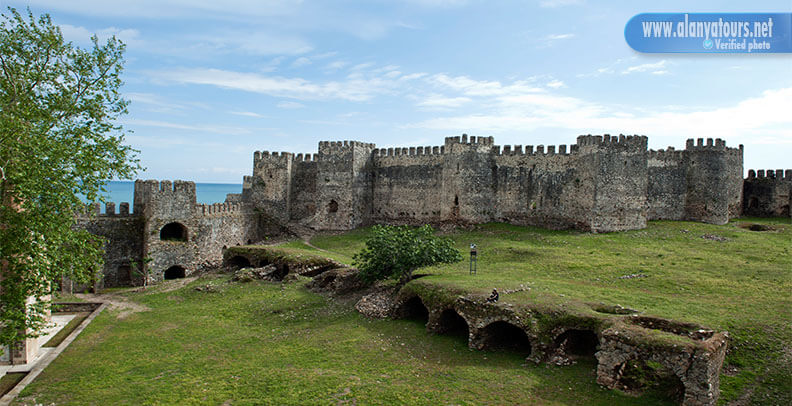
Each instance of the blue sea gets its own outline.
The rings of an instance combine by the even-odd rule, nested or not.
[[[197,203],[211,204],[224,202],[227,194],[232,193],[242,193],[242,184],[196,183],[196,187]],[[130,211],[133,211],[134,182],[130,181],[110,181],[106,186],[107,191],[106,198],[106,202],[115,202],[117,207],[122,202],[128,202],[130,205]],[[101,212],[104,213],[104,206],[102,203]]]

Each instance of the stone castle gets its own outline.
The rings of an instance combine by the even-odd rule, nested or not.
[[[146,258],[152,281],[183,277],[206,267],[219,265],[226,247],[256,242],[296,229],[347,230],[370,224],[477,223],[496,221],[557,229],[570,228],[594,232],[609,232],[644,228],[648,220],[688,220],[722,224],[739,215],[790,216],[792,170],[749,171],[748,179],[743,179],[743,146],[729,148],[721,139],[688,139],[685,149],[648,150],[646,136],[579,136],[571,146],[496,146],[493,137],[463,137],[447,137],[443,146],[376,149],[374,144],[352,141],[320,142],[317,154],[254,152],[252,176],[244,176],[242,194],[229,194],[223,204],[197,204],[195,183],[182,181],[135,181],[133,212],[128,203],[107,203],[105,213],[100,215],[98,203],[91,208],[94,216],[81,216],[80,226],[108,238],[102,286],[123,286],[142,282],[132,268]]]

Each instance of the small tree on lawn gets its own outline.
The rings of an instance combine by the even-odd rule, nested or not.
[[[434,229],[428,225],[416,228],[407,226],[387,226],[375,225],[372,229],[372,235],[366,242],[365,248],[354,256],[354,265],[358,267],[361,279],[367,282],[391,278],[398,279],[398,287],[411,280],[413,272],[419,268],[440,263],[451,263],[460,261],[462,257],[458,250],[453,247],[453,243],[450,239],[434,236]]]

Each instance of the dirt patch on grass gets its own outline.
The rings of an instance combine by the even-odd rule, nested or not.
[[[164,281],[158,284],[155,291],[158,292],[169,292],[174,291],[180,289],[185,286],[194,281],[199,277],[193,275],[192,277],[188,277],[170,280]]]
[[[150,310],[150,308],[139,303],[131,301],[120,295],[112,293],[107,294],[76,294],[77,297],[83,300],[90,301],[100,301],[108,303],[108,308],[111,310],[118,310],[117,319],[121,320],[134,313],[146,311]]]
[[[775,231],[778,229],[769,225],[754,223],[739,223],[738,227],[752,231],[760,232],[771,231]]]

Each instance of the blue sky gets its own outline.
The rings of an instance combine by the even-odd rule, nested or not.
[[[124,95],[133,102],[124,121],[129,143],[140,151],[145,171],[139,178],[195,180],[201,182],[241,183],[241,176],[251,174],[254,150],[315,152],[320,140],[362,140],[382,147],[441,145],[446,135],[494,136],[497,144],[547,145],[572,144],[579,134],[647,134],[652,149],[684,147],[686,138],[724,138],[729,146],[745,145],[745,168],[792,168],[792,55],[708,55],[640,54],[630,49],[623,38],[624,25],[633,15],[644,12],[792,12],[792,1],[753,1],[748,8],[722,2],[541,0],[529,1],[403,0],[399,1],[157,0],[123,1],[81,0],[0,1],[0,5],[49,13],[69,40],[84,46],[93,32],[102,37],[115,35],[127,43]]]

